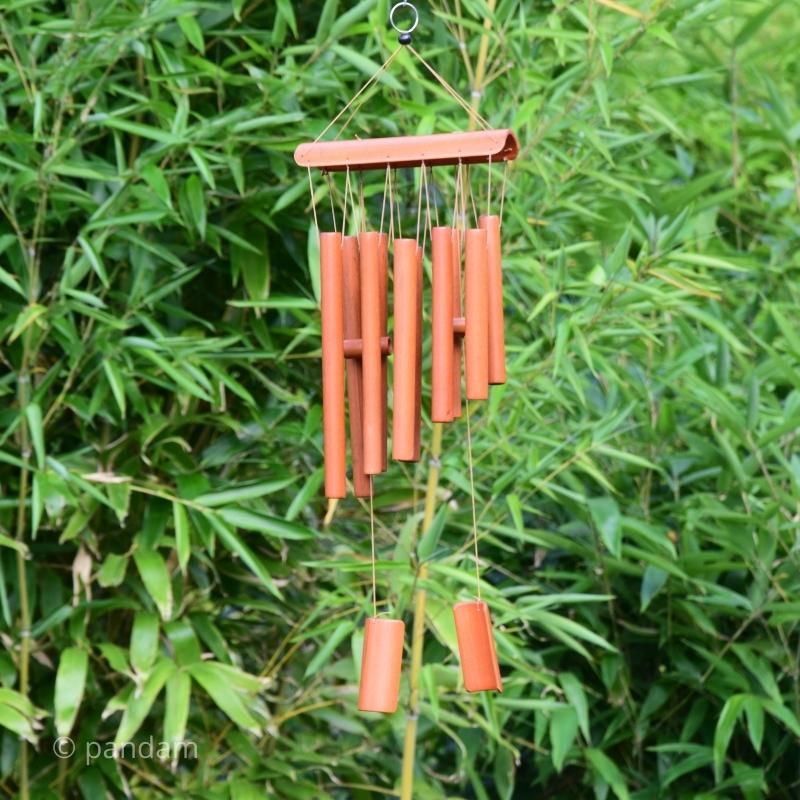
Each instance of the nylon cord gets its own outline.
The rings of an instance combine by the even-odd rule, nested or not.
[[[469,468],[470,492],[472,517],[473,533],[474,553],[477,595],[478,601],[481,601],[480,569],[478,547],[477,519],[475,497],[474,477],[472,445],[470,414],[470,404],[468,399],[465,403],[466,414],[467,432],[468,466]]]
[[[377,618],[376,558],[375,532],[374,519],[373,494],[373,476],[369,475],[370,492],[369,497],[370,524],[371,546],[372,591],[373,605],[373,616]]]
[[[310,166],[307,168],[308,172],[308,177],[311,200],[314,222],[317,234],[319,240],[320,230],[317,215],[315,195],[313,185]]]
[[[314,141],[315,143],[319,141],[341,117],[355,101],[389,66],[403,47],[399,45],[379,68],[358,91],[327,125]],[[344,127],[339,131],[339,135],[343,132]]]
[[[336,217],[334,197],[333,198],[334,190],[334,185],[331,174],[329,172],[325,172],[326,182],[327,180],[329,191],[329,195],[331,207],[331,211],[333,222],[334,232],[338,232],[336,222]]]
[[[490,129],[489,123],[470,105],[461,96],[446,80],[446,79],[437,72],[411,45],[407,45],[407,48],[426,68],[451,96],[457,101],[473,120],[486,130]]]

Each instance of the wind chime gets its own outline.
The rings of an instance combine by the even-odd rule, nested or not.
[[[412,3],[400,2],[391,9],[390,22],[400,34],[398,48],[314,141],[296,147],[295,162],[308,170],[315,224],[319,228],[311,170],[318,169],[328,179],[334,230],[319,232],[322,350],[323,431],[325,496],[334,499],[346,497],[345,389],[348,397],[352,487],[355,497],[369,497],[372,556],[373,617],[366,619],[358,706],[360,710],[393,713],[398,704],[405,622],[378,616],[372,479],[388,467],[387,434],[388,359],[393,357],[392,459],[403,462],[420,459],[421,390],[423,339],[423,260],[429,239],[431,268],[431,420],[435,423],[452,422],[462,416],[462,359],[464,364],[468,453],[478,600],[455,604],[454,615],[462,671],[466,691],[503,690],[488,607],[481,599],[469,410],[469,401],[488,399],[488,385],[506,382],[502,287],[501,224],[505,172],[498,214],[492,214],[492,166],[515,159],[520,146],[511,130],[493,130],[411,45],[411,34],[420,20]],[[404,48],[415,56],[483,130],[478,131],[368,139],[324,141],[323,137],[368,87],[374,83]],[[393,197],[397,168],[419,168],[416,238],[402,237],[400,209]],[[370,170],[385,170],[383,205],[379,230],[368,229],[362,189],[357,206],[351,174]],[[456,167],[452,223],[448,225],[432,224],[430,194],[435,167]],[[486,213],[479,216],[469,181],[470,165],[488,165]],[[345,174],[341,229],[337,229],[332,172]],[[393,337],[388,332],[389,260],[393,265]],[[413,25],[403,31],[395,23],[395,13],[402,9],[414,13]],[[353,236],[346,232],[348,206],[352,207],[351,225],[358,216],[360,230]],[[389,198],[388,233],[384,229],[387,194]],[[354,110],[338,133],[354,118]],[[471,209],[475,224],[467,226]]]

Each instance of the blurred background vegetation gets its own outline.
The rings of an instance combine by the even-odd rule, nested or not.
[[[327,527],[321,487],[318,268],[306,175],[291,160],[295,145],[315,135],[395,47],[386,1],[4,0],[0,30],[0,794],[11,797],[365,798],[399,793],[408,691],[407,658],[399,713],[375,719],[354,709],[362,624],[370,610],[368,516],[363,502],[342,500]],[[396,463],[375,484],[381,598],[410,625],[418,593],[427,592],[427,630],[419,682],[414,798],[797,798],[800,794],[800,165],[800,59],[797,0],[421,0],[416,47],[497,127],[513,127],[523,147],[509,174],[504,226],[509,382],[472,409],[484,593],[494,613],[505,693],[469,697],[462,689],[449,607],[473,591],[463,423],[445,428],[433,525],[420,529],[429,459],[409,468]],[[404,52],[355,117],[350,132],[360,136],[464,129],[467,117]],[[199,758],[86,757],[86,744],[138,741],[195,741]],[[416,208],[415,176],[397,175],[409,220]],[[453,176],[437,170],[435,202],[450,208]],[[77,747],[71,759],[53,756],[54,739],[69,735]],[[366,180],[367,203],[380,203],[383,175]],[[318,181],[317,206],[328,207],[327,183]],[[476,192],[485,190],[486,171],[474,170]]]

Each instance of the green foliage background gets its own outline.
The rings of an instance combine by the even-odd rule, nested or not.
[[[0,639],[0,793],[10,797],[363,798],[393,794],[399,782],[405,714],[375,720],[354,710],[362,623],[369,610],[368,517],[364,505],[348,498],[323,527],[316,262],[306,177],[290,158],[296,144],[315,135],[393,48],[385,0],[234,2],[5,0],[0,11]],[[796,798],[800,792],[800,313],[800,70],[796,0],[501,1],[443,0],[420,4],[419,49],[465,96],[485,34],[490,56],[479,109],[496,126],[514,127],[524,147],[509,175],[504,228],[509,382],[472,410],[485,597],[494,612],[505,693],[470,697],[461,689],[449,606],[473,591],[463,423],[446,428],[435,525],[418,532],[428,465],[392,466],[375,484],[382,598],[410,624],[420,563],[428,563],[428,629],[423,659],[415,798]],[[407,54],[402,54],[351,124],[358,136],[463,129],[466,117]],[[199,759],[86,758],[87,742],[142,741],[196,741]],[[411,173],[398,176],[410,221],[417,201]],[[61,734],[76,740],[75,756],[56,760],[52,741]],[[451,206],[451,176],[435,174],[442,212]],[[368,209],[379,209],[382,174],[365,185]],[[317,181],[317,206],[327,208],[327,184]],[[487,173],[472,171],[480,203]]]

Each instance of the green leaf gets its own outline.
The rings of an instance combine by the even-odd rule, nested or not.
[[[16,318],[14,326],[8,341],[10,343],[14,341],[41,317],[47,313],[47,307],[35,303],[24,307]]]
[[[116,402],[120,411],[121,417],[124,419],[126,415],[126,396],[125,389],[121,373],[115,363],[109,358],[103,358],[102,363],[103,369]]]
[[[169,677],[166,683],[166,695],[163,732],[164,740],[172,745],[183,742],[185,737],[190,705],[191,689],[191,679],[187,672],[178,670]]]
[[[648,608],[653,598],[666,583],[668,576],[667,572],[651,564],[646,567],[643,575],[640,593],[640,609],[643,613]]]
[[[622,541],[621,532],[621,518],[619,508],[615,500],[611,497],[602,497],[589,500],[588,505],[593,520],[608,551],[616,558],[620,558]]]
[[[98,573],[97,577],[99,585],[104,588],[115,587],[121,585],[125,577],[129,560],[127,556],[114,554],[112,553],[106,557]]]
[[[754,749],[758,753],[760,753],[764,730],[764,710],[761,698],[754,696],[747,696],[743,702],[743,706],[747,722],[748,734]]]
[[[171,619],[173,607],[172,587],[166,563],[161,555],[156,550],[137,549],[134,555],[134,560],[145,588],[155,603],[163,620]]]
[[[189,15],[181,15],[177,17],[178,25],[189,43],[197,50],[202,53],[205,49],[204,39],[202,30],[195,16]]]
[[[569,707],[552,711],[550,722],[551,759],[557,772],[561,773],[566,758],[575,740],[578,729],[578,718],[574,708]]]
[[[78,647],[67,647],[61,654],[55,681],[54,701],[56,730],[59,736],[68,736],[72,730],[83,698],[88,668],[88,651]]]
[[[349,63],[362,73],[369,79],[373,76],[380,70],[380,65],[373,60],[351,48],[340,44],[333,44],[330,49],[343,60]],[[377,78],[378,82],[382,83],[391,88],[397,90],[402,90],[403,86],[395,77],[384,70]]]
[[[239,508],[221,508],[217,513],[229,524],[242,529],[262,533],[275,538],[289,540],[304,540],[313,538],[315,534],[309,529],[304,526],[291,522]]]
[[[202,240],[206,238],[207,214],[204,195],[200,178],[195,174],[191,174],[183,184],[181,195],[184,216],[188,216],[187,220],[197,232]]]
[[[603,751],[593,748],[586,748],[585,754],[593,771],[600,778],[610,787],[619,800],[629,800],[629,793],[623,775],[617,766]]]
[[[261,224],[251,224],[239,226],[235,231],[250,245],[247,249],[234,243],[231,247],[231,260],[234,270],[242,276],[247,293],[250,299],[260,301],[266,300],[269,296],[270,284],[270,261],[266,231]]]
[[[166,682],[176,669],[174,663],[168,659],[162,659],[157,662],[143,686],[141,692],[132,693],[124,706],[124,710],[114,742],[115,748],[119,748],[131,740],[144,722],[161,690]]]
[[[565,672],[559,675],[559,681],[566,697],[572,707],[576,712],[581,732],[587,741],[591,740],[589,725],[589,709],[587,697],[583,686],[579,679],[571,672]]]
[[[188,516],[184,504],[178,501],[173,501],[173,513],[176,549],[180,569],[185,574],[191,551],[190,528]]]
[[[325,640],[323,644],[317,651],[307,665],[304,676],[306,678],[310,678],[320,670],[330,659],[336,649],[341,643],[351,632],[354,626],[351,621],[342,621],[336,627],[330,635]]]
[[[77,240],[83,251],[87,259],[105,287],[108,288],[109,284],[109,279],[103,262],[99,254],[92,243],[83,236],[79,236]]]
[[[221,669],[222,665],[211,662],[201,662],[186,668],[190,675],[209,695],[219,708],[234,722],[241,727],[256,735],[261,731],[259,723],[248,711],[243,694],[239,692],[231,685],[229,673],[225,669]]]
[[[747,697],[745,694],[734,694],[729,697],[725,703],[717,722],[714,737],[713,747],[715,780],[718,782],[722,780],[726,752],[732,736],[734,727]]]
[[[43,469],[45,464],[45,452],[44,433],[42,416],[40,406],[36,403],[29,403],[26,407],[25,412],[31,438],[36,456],[37,465],[39,469]]]
[[[158,654],[159,636],[159,620],[156,614],[145,612],[137,612],[134,617],[130,642],[130,662],[134,669],[142,673],[148,672],[156,660]]]
[[[228,489],[202,494],[195,498],[193,502],[212,508],[258,498],[281,491],[296,482],[297,477],[291,477],[278,480],[262,482],[237,486]]]
[[[442,505],[437,511],[431,524],[419,539],[417,547],[417,553],[420,560],[424,561],[430,558],[436,549],[443,530],[447,512],[447,505]]]
[[[235,532],[213,514],[209,513],[205,516],[212,525],[226,548],[239,557],[248,569],[256,575],[270,592],[279,599],[283,597],[282,593],[270,576],[269,572],[261,561],[255,554],[239,537]]]

